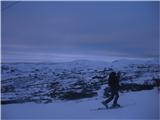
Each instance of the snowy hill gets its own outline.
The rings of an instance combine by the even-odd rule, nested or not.
[[[82,60],[77,60],[77,61],[61,63],[10,63],[2,64],[2,104],[19,103],[28,102],[32,101],[37,102],[50,102],[56,99],[68,100],[85,98],[97,96],[98,92],[102,85],[105,85],[107,82],[107,77],[112,70],[116,71],[120,71],[122,73],[121,77],[121,81],[123,90],[131,91],[147,89],[152,89],[155,85],[157,79],[159,82],[159,76],[160,70],[159,65],[157,61],[152,61],[124,60],[120,60],[114,61],[110,63],[109,62],[105,62]]]
[[[67,101],[56,101],[52,103],[46,104],[36,104],[32,103],[18,104],[13,104],[2,106],[2,119],[25,119],[29,120],[34,119],[71,119],[78,120],[83,119],[87,120],[94,119],[98,120],[101,119],[122,119],[133,120],[142,119],[147,120],[145,119],[154,120],[158,120],[160,117],[158,112],[159,112],[158,100],[160,99],[158,93],[156,89],[153,89],[155,90],[138,92],[126,93],[120,94],[119,102],[123,107],[118,109],[100,110],[95,110],[98,108],[104,108],[104,107],[101,103],[102,99],[104,98],[84,99],[85,100]]]
[[[122,96],[124,93],[124,98],[120,99],[120,101],[125,107],[135,103],[139,101],[137,101],[126,104],[124,99],[131,100],[135,98],[143,99],[139,96],[145,93],[144,99],[148,99],[148,94],[149,96],[155,91],[154,87],[160,82],[160,67],[158,62],[154,60],[145,60],[141,61],[137,60],[119,60],[111,62],[92,61],[86,60],[76,60],[76,61],[60,63],[3,63],[1,67],[2,69],[1,91],[2,117],[5,118],[23,118],[27,118],[32,116],[30,112],[24,113],[23,108],[28,111],[31,105],[33,107],[32,111],[36,113],[33,117],[38,118],[38,117],[47,118],[49,117],[54,118],[62,118],[61,115],[65,118],[113,118],[112,112],[106,113],[105,111],[101,112],[97,112],[97,115],[93,110],[91,113],[90,109],[96,108],[101,105],[100,102],[106,97],[104,91],[108,89],[107,82],[108,75],[112,71],[121,72],[121,84],[120,89]],[[153,118],[157,117],[157,113],[153,112],[150,114],[145,113],[141,115],[135,111],[135,118],[147,116]],[[46,112],[53,110],[56,114],[45,113],[43,114],[40,112],[35,112],[38,109],[43,109],[40,107],[44,107]],[[128,109],[122,109],[122,111],[117,109],[115,113],[121,118],[125,118],[125,115],[119,116],[122,112],[128,111]],[[87,113],[83,115],[79,114],[75,114],[75,116],[71,116],[72,110],[77,108],[77,112]],[[137,105],[129,108],[134,110],[141,108]],[[58,112],[63,105],[65,106],[63,113]],[[155,110],[156,102],[151,104],[153,110]],[[132,93],[132,91],[141,91],[143,92],[138,93]],[[5,111],[9,112],[7,116],[5,116]],[[149,92],[148,91],[144,92],[142,90],[153,90]],[[145,104],[142,100],[140,104]],[[73,106],[70,110],[70,105]],[[14,112],[11,110],[16,109]],[[69,113],[65,112],[69,110]],[[132,112],[127,114],[132,114]],[[35,115],[37,114],[42,116]]]

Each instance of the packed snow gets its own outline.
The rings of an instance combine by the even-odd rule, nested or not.
[[[157,89],[152,90],[139,92],[120,93],[119,103],[124,107],[117,109],[95,110],[100,107],[104,107],[101,103],[101,101],[105,98],[98,98],[96,97],[91,99],[87,99],[72,101],[56,101],[52,103],[46,104],[24,103],[26,104],[16,104],[6,105],[2,106],[2,119],[112,119],[158,119],[159,115],[159,102],[158,93]]]

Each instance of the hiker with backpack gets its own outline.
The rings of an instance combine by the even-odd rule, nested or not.
[[[113,107],[119,107],[121,106],[117,103],[119,96],[119,92],[118,94],[119,90],[119,84],[120,76],[120,72],[116,73],[117,72],[111,72],[109,75],[108,82],[109,88],[110,86],[111,95],[107,100],[103,101],[102,102],[103,105],[107,108],[108,108],[108,103],[112,101],[113,100],[112,108]]]

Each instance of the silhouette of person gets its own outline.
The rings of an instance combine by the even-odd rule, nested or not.
[[[119,96],[119,92],[118,94],[119,88],[119,81],[120,77],[120,73],[119,71],[116,75],[116,72],[111,72],[108,79],[108,84],[110,88],[111,94],[111,95],[107,100],[103,101],[102,102],[103,106],[104,104],[107,109],[108,107],[108,105],[107,104],[113,100],[113,104],[112,107],[119,107],[121,106],[117,103]]]

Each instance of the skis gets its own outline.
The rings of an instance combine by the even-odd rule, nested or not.
[[[116,109],[124,107],[122,106],[112,106],[107,109]]]
[[[110,106],[112,107],[104,108],[106,107],[101,107],[94,109],[91,110],[93,111],[106,110],[115,109],[123,108],[123,106],[114,106],[116,107]]]

